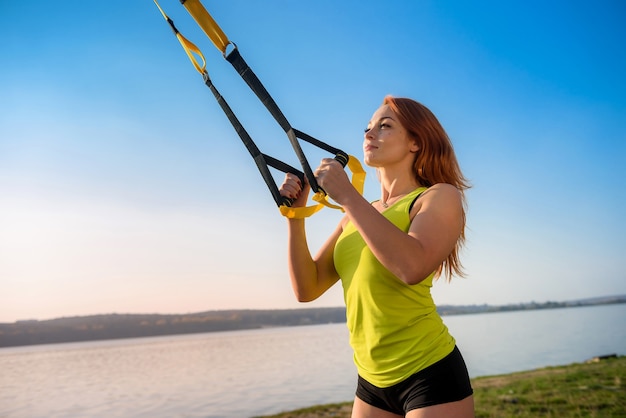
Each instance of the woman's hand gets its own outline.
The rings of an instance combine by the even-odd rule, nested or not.
[[[279,192],[281,196],[289,198],[293,200],[292,207],[301,207],[305,206],[307,201],[310,190],[310,186],[306,180],[304,186],[301,182],[297,175],[286,173],[284,182],[279,188]]]
[[[339,162],[331,158],[324,158],[321,162],[319,167],[315,170],[314,174],[319,186],[326,192],[326,194],[336,202],[341,205],[345,199],[349,196],[352,191],[356,192],[350,181],[346,172]]]

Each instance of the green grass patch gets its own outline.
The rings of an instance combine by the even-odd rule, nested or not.
[[[477,378],[472,381],[475,392],[476,418],[515,417],[622,417],[626,418],[626,388],[623,383],[626,376],[626,357],[606,359],[595,363],[586,363],[557,367],[552,367],[507,375]]]

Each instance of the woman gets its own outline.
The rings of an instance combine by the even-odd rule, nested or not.
[[[324,159],[315,172],[316,180],[329,196],[343,207],[346,215],[315,257],[311,255],[306,240],[304,219],[288,220],[289,242],[289,268],[293,289],[298,300],[303,302],[315,300],[340,279],[343,285],[350,339],[359,376],[352,416],[378,418],[411,417],[473,417],[473,397],[466,366],[453,338],[437,313],[430,292],[433,279],[441,275],[450,280],[453,275],[463,275],[458,252],[464,240],[465,218],[464,190],[469,187],[460,170],[450,141],[436,118],[427,108],[413,100],[388,96],[369,122],[364,137],[364,163],[377,169],[381,185],[381,199],[370,204],[354,189],[341,165],[332,159]],[[295,199],[294,206],[306,205],[310,188],[308,184],[301,184],[296,176],[287,175],[281,189],[281,195]]]

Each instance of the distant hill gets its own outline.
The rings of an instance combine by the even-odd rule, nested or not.
[[[275,310],[235,310],[211,311],[189,314],[164,315],[158,314],[110,314],[61,318],[42,321],[33,320],[16,322],[11,324],[0,324],[0,347],[82,341],[127,338],[236,330],[332,323],[345,322],[345,308],[314,308],[312,309]]]
[[[345,307],[323,308],[276,310],[234,310],[212,311],[189,314],[166,315],[154,314],[110,314],[61,318],[43,321],[31,320],[0,324],[0,347],[127,338],[237,330],[345,322]],[[448,305],[440,306],[437,310],[443,315],[455,315],[522,310],[562,308],[621,303],[626,303],[626,295],[562,302],[531,303],[498,306],[482,305],[452,306]]]

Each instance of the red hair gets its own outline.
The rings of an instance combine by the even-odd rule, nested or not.
[[[456,187],[461,194],[463,206],[463,227],[461,233],[453,250],[444,261],[436,273],[437,277],[444,273],[449,281],[453,275],[464,276],[462,265],[459,258],[459,252],[465,241],[465,216],[466,202],[464,191],[470,187],[469,183],[462,173],[455,154],[451,141],[440,123],[431,111],[423,105],[411,99],[386,96],[383,102],[397,115],[399,121],[416,143],[418,147],[413,165],[414,169],[414,175],[418,183],[426,187],[430,187],[438,183],[447,183]]]

